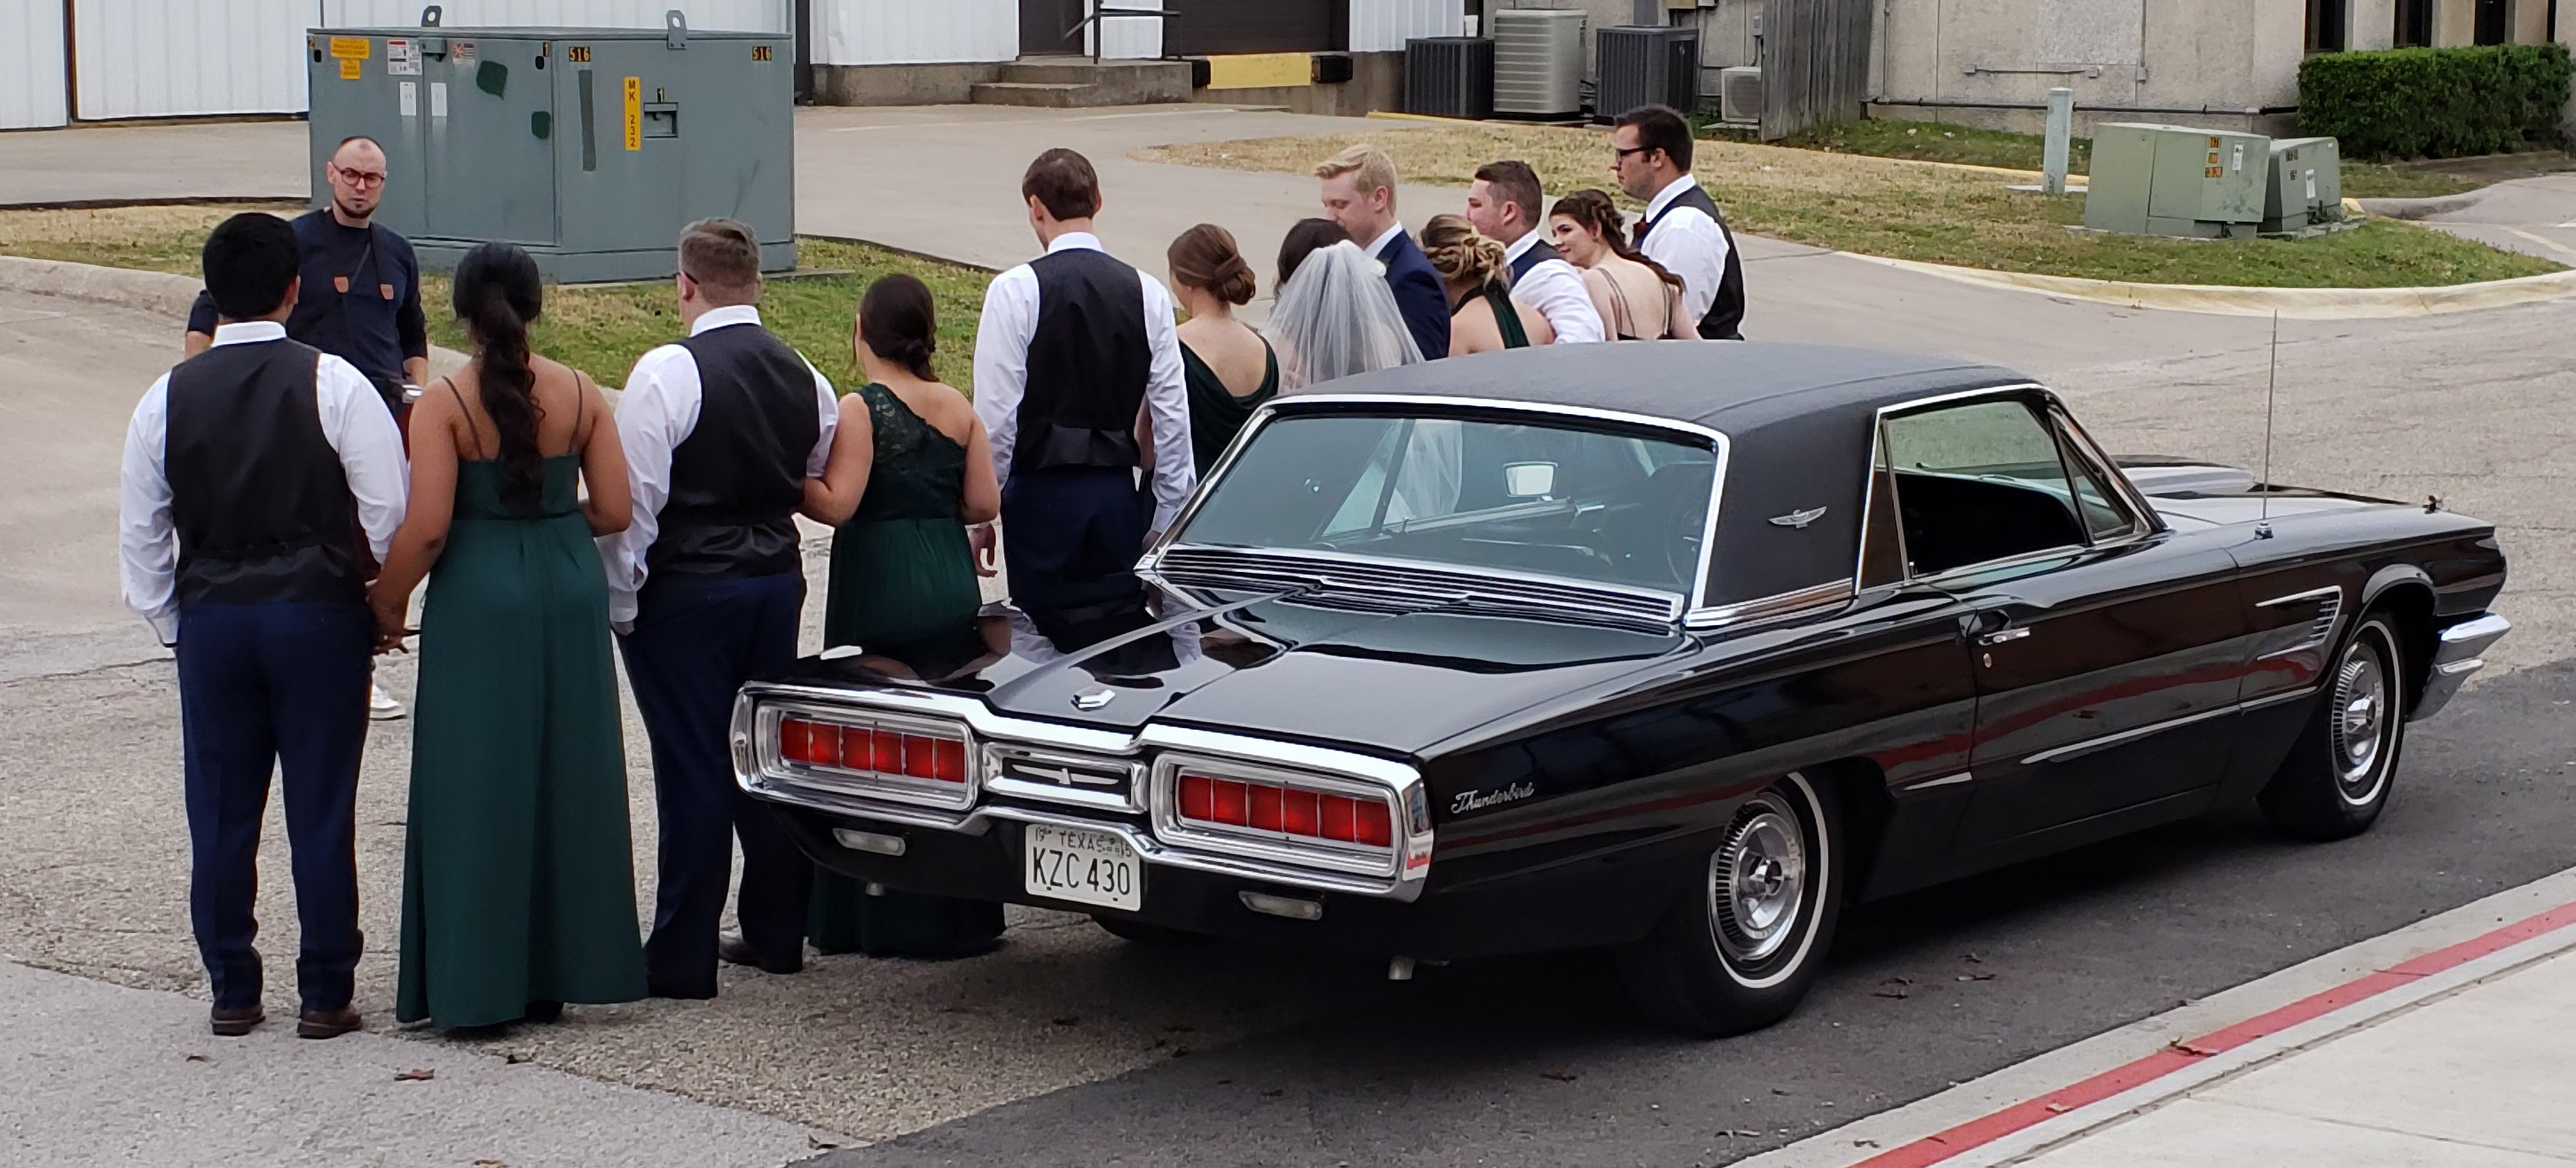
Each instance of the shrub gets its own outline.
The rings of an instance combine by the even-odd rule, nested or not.
[[[2575,67],[2563,44],[2397,49],[2326,54],[2306,58],[2299,75],[2302,133],[2339,138],[2341,154],[2354,158],[2456,157],[2513,151],[2557,141]]]

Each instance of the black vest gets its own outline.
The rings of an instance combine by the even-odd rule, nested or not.
[[[1515,280],[1525,277],[1532,268],[1545,261],[1562,259],[1562,254],[1549,243],[1542,241],[1536,243],[1510,264]]]
[[[1133,431],[1151,375],[1152,356],[1143,309],[1142,278],[1137,270],[1095,249],[1071,248],[1039,258],[1031,265],[1039,286],[1039,311],[1027,355],[1027,385],[1019,410],[1012,460],[1013,473],[1070,468],[1133,468],[1141,462]]]
[[[174,596],[181,605],[363,601],[367,555],[342,461],[322,428],[317,405],[318,350],[290,340],[216,346],[174,368],[169,376],[164,464],[178,546]]]
[[[1742,340],[1740,326],[1745,313],[1745,295],[1740,253],[1721,213],[1703,188],[1693,185],[1667,205],[1664,214],[1683,206],[1696,208],[1707,214],[1718,227],[1728,246],[1720,286],[1710,308],[1698,324],[1699,334],[1706,340]],[[1633,243],[1641,246],[1653,226],[1652,221],[1641,219],[1636,226]]]
[[[795,351],[759,325],[743,324],[710,329],[679,343],[688,350],[700,377],[702,400],[696,427],[673,451],[668,498],[658,515],[660,529],[646,553],[647,576],[750,577],[803,572],[799,536],[793,517],[801,503],[810,455],[821,435],[815,374]]]

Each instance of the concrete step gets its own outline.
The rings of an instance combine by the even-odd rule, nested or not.
[[[1007,84],[1092,86],[1110,92],[1112,99],[1088,103],[1103,105],[1190,101],[1192,94],[1192,66],[1186,61],[1092,61],[1086,58],[1036,58],[1017,61],[1003,66],[998,81]]]
[[[971,101],[976,104],[1055,108],[1074,108],[1123,104],[1107,94],[1103,87],[1085,84],[1067,84],[1003,81],[974,84],[971,88]]]

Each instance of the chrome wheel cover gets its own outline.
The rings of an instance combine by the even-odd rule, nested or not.
[[[1757,964],[1777,954],[1796,933],[1805,905],[1809,878],[1809,853],[1798,817],[1777,793],[1765,792],[1748,801],[1738,813],[1710,864],[1709,910],[1716,941],[1724,957],[1739,967]]]
[[[2385,781],[2386,757],[2391,752],[2399,721],[2389,667],[2376,638],[2366,632],[2346,648],[2333,676],[2326,713],[2330,765],[2334,768],[2339,794],[2346,802],[2358,807],[2376,799]]]

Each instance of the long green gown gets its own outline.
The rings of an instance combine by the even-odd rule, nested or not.
[[[889,388],[871,383],[858,390],[869,406],[875,455],[858,510],[834,535],[824,626],[825,645],[897,651],[970,633],[982,600],[965,526],[959,517],[967,450],[914,413]],[[882,889],[872,896],[859,881],[817,870],[808,934],[818,952],[858,952],[876,956],[954,957],[983,950],[1003,929],[1001,905]]]
[[[422,611],[396,1017],[448,1027],[492,1025],[519,1019],[536,1003],[614,1003],[641,999],[647,993],[636,906],[618,692],[612,668],[605,579],[589,525],[577,506],[579,456],[546,459],[542,496],[533,512],[505,505],[495,461],[460,462],[452,527],[429,581]]]
[[[1199,474],[1204,475],[1244,426],[1256,408],[1278,394],[1279,368],[1276,355],[1265,340],[1265,373],[1262,381],[1251,394],[1236,397],[1212,368],[1185,343],[1180,345],[1189,410],[1194,460]]]

